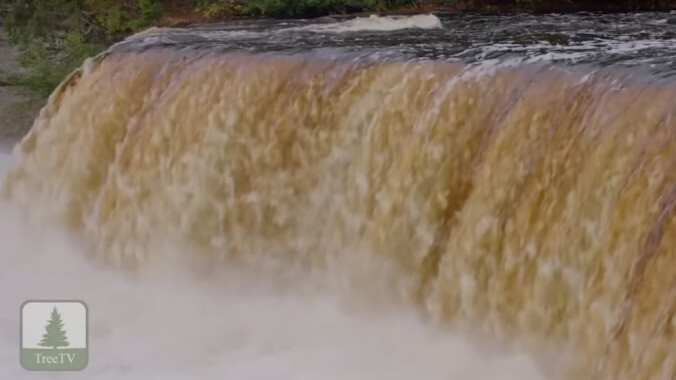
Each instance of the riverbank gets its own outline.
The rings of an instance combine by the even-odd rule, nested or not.
[[[658,11],[669,11],[676,10],[676,0],[662,0],[622,1],[566,0],[532,0],[512,1],[490,0],[456,0],[447,2],[439,8],[454,10],[465,11],[480,11],[513,13],[518,12],[529,12],[560,13],[590,11],[613,12]]]
[[[388,0],[380,3],[376,2],[372,9],[347,8],[340,12],[315,10],[298,17],[313,17],[329,15],[340,15],[351,16],[376,13],[381,14],[412,14],[422,12],[447,11],[515,13],[525,12],[544,13],[564,13],[590,11],[597,12],[676,11],[676,0],[633,0],[617,1],[603,0],[599,1],[591,0],[412,0],[405,2]],[[164,6],[163,14],[153,25],[163,27],[182,26],[192,24],[208,23],[229,21],[235,19],[257,18],[248,14],[242,14],[241,2],[235,0],[229,1],[213,1],[213,7],[204,9],[197,9],[186,6],[185,1],[175,0],[168,0]],[[259,19],[266,15],[258,15]]]
[[[0,81],[0,151],[5,151],[9,149],[11,145],[25,135],[32,125],[33,121],[46,101],[36,93],[25,87],[12,85]],[[8,44],[4,34],[0,33],[0,79],[10,75],[23,73],[26,70],[18,63],[18,52]]]

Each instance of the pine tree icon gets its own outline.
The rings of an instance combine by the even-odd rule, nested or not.
[[[70,346],[66,336],[66,333],[63,329],[63,323],[61,320],[61,316],[58,311],[56,307],[53,308],[50,319],[45,327],[46,332],[38,345],[45,347],[53,347],[55,350],[58,347],[65,347]]]

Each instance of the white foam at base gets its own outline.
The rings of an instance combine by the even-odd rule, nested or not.
[[[348,308],[334,294],[304,286],[300,292],[280,290],[277,284],[263,276],[232,268],[208,278],[198,278],[190,274],[178,263],[168,261],[141,275],[133,277],[99,267],[91,262],[57,229],[32,225],[11,205],[0,202],[0,379],[73,379],[148,380],[152,379],[305,380],[444,379],[465,380],[532,380],[541,379],[528,356],[488,356],[466,341],[435,329],[422,321],[410,310],[395,307],[366,313]],[[19,307],[27,299],[79,299],[88,303],[90,315],[90,360],[88,368],[81,372],[26,372],[19,365]],[[0,179],[10,162],[9,155],[0,154]]]

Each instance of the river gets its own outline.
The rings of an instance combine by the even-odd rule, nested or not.
[[[0,156],[4,181],[0,214],[0,352],[0,378],[348,380],[357,379],[668,379],[676,375],[674,270],[676,266],[676,86],[676,13],[509,15],[440,13],[408,16],[330,17],[313,20],[254,20],[144,31],[114,46],[76,71],[54,92],[29,133],[10,154]],[[89,304],[90,363],[82,373],[28,373],[19,366],[19,307],[27,299],[79,299]]]

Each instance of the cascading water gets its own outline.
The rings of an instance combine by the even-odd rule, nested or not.
[[[247,270],[322,277],[321,284],[349,283],[349,292],[376,304],[391,296],[416,306],[436,322],[533,351],[540,350],[546,373],[579,379],[662,379],[676,374],[676,350],[672,345],[675,306],[673,272],[676,267],[676,117],[676,89],[668,82],[621,79],[617,73],[530,67],[489,69],[437,61],[419,62],[335,61],[319,57],[248,54],[153,47],[130,51],[123,45],[87,63],[55,91],[29,134],[16,149],[16,163],[4,183],[4,196],[34,216],[63,221],[81,249],[109,266],[138,272],[174,256],[199,268],[244,266]],[[457,350],[423,342],[414,331],[412,338],[433,346],[428,353],[454,356]],[[427,379],[447,376],[431,369]],[[223,294],[235,294],[226,282]]]

